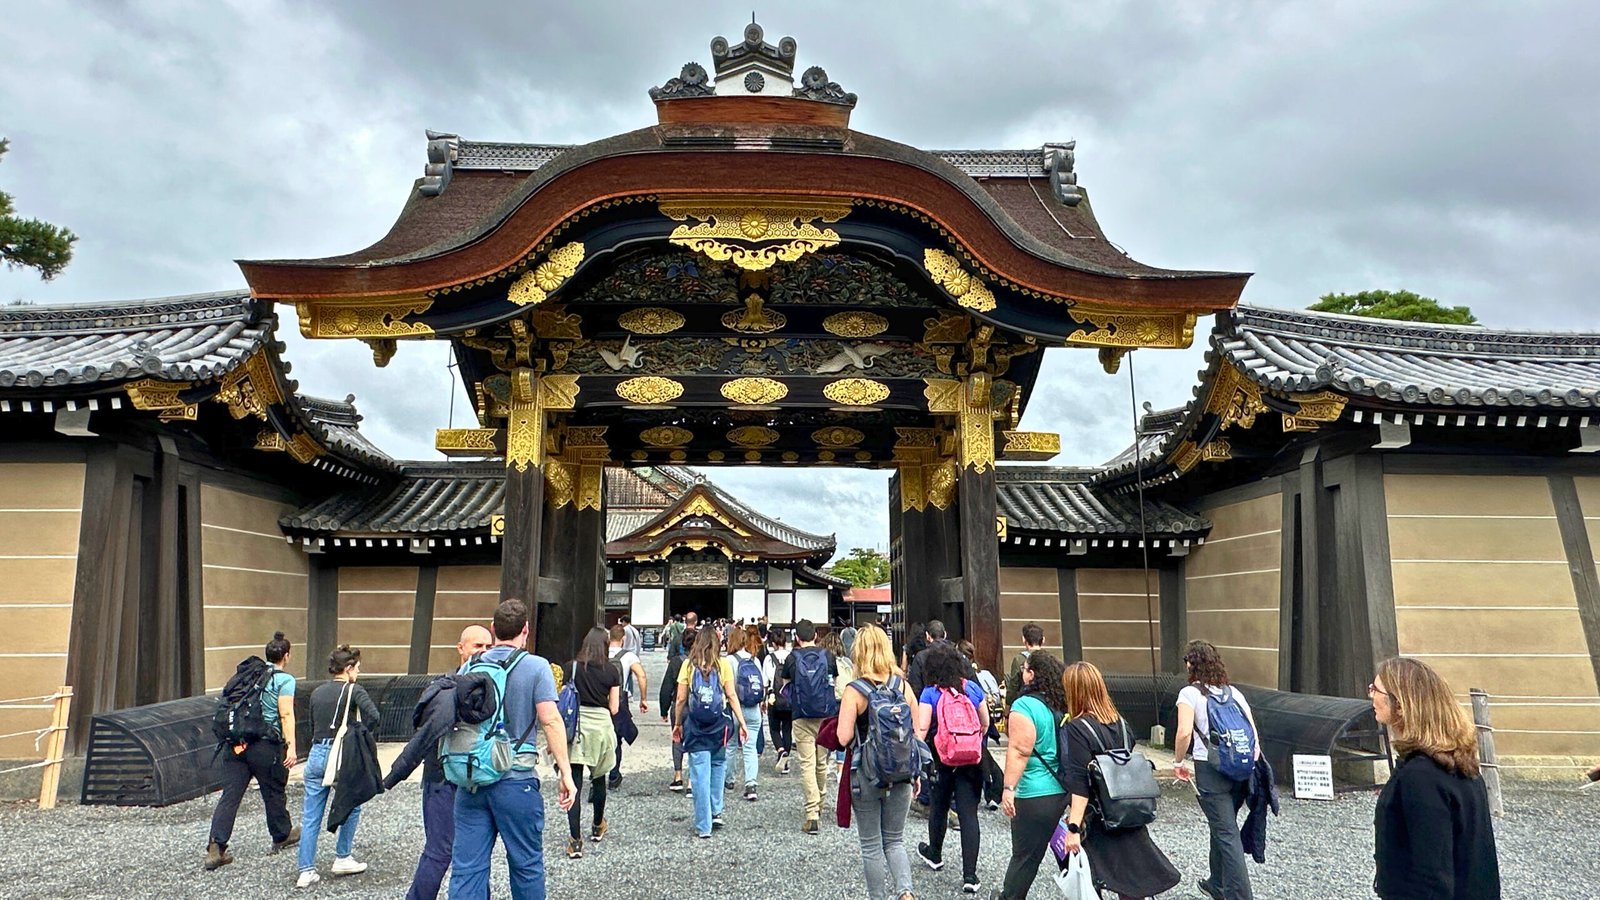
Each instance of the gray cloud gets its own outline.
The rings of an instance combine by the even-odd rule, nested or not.
[[[1591,288],[1600,228],[1600,184],[1590,170],[1600,119],[1592,94],[1600,78],[1600,7],[1572,0],[1505,5],[1482,2],[1293,4],[1255,3],[969,3],[947,6],[819,1],[762,10],[768,37],[795,36],[802,66],[817,64],[860,98],[855,127],[921,147],[1029,146],[1077,137],[1081,178],[1109,235],[1137,258],[1160,266],[1255,271],[1247,301],[1298,308],[1326,292],[1400,286],[1474,308],[1486,323],[1508,327],[1595,330]],[[0,55],[0,131],[13,140],[0,180],[24,212],[69,226],[82,236],[75,263],[50,285],[22,272],[0,272],[0,300],[106,300],[191,292],[240,284],[233,258],[323,256],[363,247],[385,232],[422,167],[424,127],[485,139],[584,142],[654,122],[646,92],[691,59],[709,62],[709,38],[741,31],[749,5],[707,2],[687,13],[644,2],[456,5],[404,0],[379,4],[24,4],[6,13],[6,52]],[[471,417],[447,370],[444,345],[406,345],[388,369],[373,369],[364,346],[300,340],[284,310],[296,375],[305,391],[335,397],[356,392],[371,436],[399,456],[431,456],[431,429],[445,423],[453,391],[458,425]],[[1063,464],[1094,464],[1115,453],[1132,437],[1126,374],[1105,376],[1090,352],[1050,351],[1023,427],[1063,432]],[[887,543],[883,474],[832,470],[782,471],[726,469],[712,475],[765,509],[811,530],[838,531],[842,547]],[[1137,353],[1140,398],[1160,407],[1185,403],[1201,362],[1200,350]]]

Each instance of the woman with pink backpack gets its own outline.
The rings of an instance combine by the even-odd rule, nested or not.
[[[942,851],[950,811],[953,807],[960,825],[962,858],[962,894],[975,895],[981,889],[976,869],[980,843],[978,809],[983,788],[984,739],[988,727],[987,702],[981,686],[965,676],[972,671],[969,662],[952,644],[944,643],[932,645],[922,658],[926,683],[917,706],[916,735],[933,747],[936,773],[931,790],[931,803],[928,817],[929,841],[918,845],[918,855],[932,871],[943,869]]]

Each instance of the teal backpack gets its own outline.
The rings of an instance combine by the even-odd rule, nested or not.
[[[458,695],[461,690],[460,681],[475,678],[487,679],[494,692],[494,713],[478,723],[461,720],[458,704],[457,720],[439,744],[439,753],[446,781],[469,791],[499,782],[511,771],[517,749],[525,744],[537,720],[537,715],[531,719],[528,727],[513,745],[505,729],[505,708],[506,682],[509,673],[528,653],[519,649],[502,662],[484,659],[481,654],[472,658],[458,674]]]

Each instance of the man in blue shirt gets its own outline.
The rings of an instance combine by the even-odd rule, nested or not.
[[[516,754],[512,770],[502,780],[474,791],[457,791],[454,810],[455,828],[449,895],[454,900],[475,900],[489,897],[488,880],[491,853],[497,836],[503,840],[510,872],[511,893],[515,900],[544,900],[545,880],[542,841],[544,809],[536,763],[536,740],[513,747]],[[560,775],[559,806],[569,810],[577,796],[568,761],[565,728],[558,711],[555,679],[548,660],[531,654],[522,657],[507,674],[504,716],[507,732],[514,736],[530,734],[535,718],[544,734],[547,752]],[[522,601],[514,598],[503,601],[496,609],[491,626],[496,641],[481,658],[501,662],[526,645],[528,634],[528,610]]]

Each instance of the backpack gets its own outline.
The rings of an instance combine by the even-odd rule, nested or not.
[[[740,658],[736,678],[736,691],[741,707],[757,707],[763,700],[765,693],[765,681],[759,664],[752,658]]]
[[[836,715],[839,709],[839,701],[831,685],[829,669],[830,654],[822,648],[809,647],[793,650],[795,675],[791,700],[794,717],[820,719]]]
[[[627,706],[631,691],[629,690],[631,674],[622,666],[621,657],[628,652],[628,648],[624,647],[619,649],[610,656],[610,662],[617,675],[620,690],[622,706]]]
[[[262,701],[264,692],[276,671],[258,656],[253,655],[239,663],[234,674],[228,681],[218,699],[212,722],[212,731],[220,747],[243,744],[266,738],[278,736],[278,731],[266,723]]]
[[[579,718],[580,698],[575,684],[577,675],[577,662],[573,661],[569,666],[568,675],[557,697],[557,709],[562,720],[567,741],[570,746],[576,738]]]
[[[728,719],[725,711],[726,707],[725,691],[720,680],[720,663],[709,676],[696,669],[692,669],[683,725],[684,733],[682,742],[685,750],[711,750],[725,745],[727,738]]]
[[[459,704],[455,723],[438,744],[445,781],[473,792],[479,787],[496,783],[511,771],[518,748],[524,746],[538,718],[532,715],[528,727],[513,745],[505,730],[505,710],[506,688],[509,673],[528,653],[518,649],[502,662],[485,659],[481,653],[469,660],[457,677],[486,679],[492,689],[494,714],[477,723],[462,720]],[[458,695],[462,689],[458,681]]]
[[[937,728],[934,742],[938,757],[944,765],[952,767],[975,765],[981,761],[986,727],[964,690],[956,691],[946,688],[939,688],[941,697],[936,709]]]
[[[1121,748],[1114,750],[1108,749],[1093,725],[1084,720],[1083,726],[1098,749],[1087,766],[1094,793],[1093,804],[1106,829],[1111,831],[1146,826],[1155,820],[1160,788],[1155,776],[1155,765],[1135,748],[1125,720],[1119,722],[1123,739]]]
[[[862,678],[851,682],[851,686],[866,698],[866,728],[858,730],[854,759],[853,789],[858,790],[869,785],[879,790],[914,780],[922,770],[927,750],[915,737],[911,707],[905,698],[903,685],[898,676],[891,676],[883,686],[876,686]]]
[[[1233,695],[1233,688],[1229,685],[1219,697],[1206,690],[1209,733],[1209,743],[1212,750],[1212,761],[1221,774],[1235,782],[1247,782],[1254,768],[1256,744],[1256,736],[1249,719]]]

